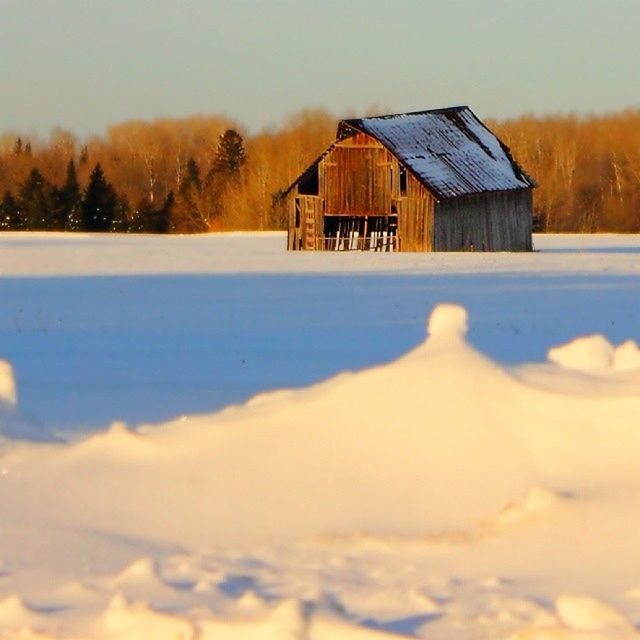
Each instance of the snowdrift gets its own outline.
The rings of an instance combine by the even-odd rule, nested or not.
[[[610,494],[635,500],[640,494],[640,384],[632,394],[613,389],[611,379],[589,397],[528,384],[524,378],[484,357],[466,342],[467,314],[459,305],[439,305],[430,316],[426,341],[393,363],[354,373],[347,373],[305,389],[273,392],[213,415],[186,416],[170,423],[129,428],[118,422],[107,431],[77,442],[56,444],[5,440],[1,463],[0,506],[6,531],[0,547],[3,556],[24,570],[57,572],[69,578],[99,571],[117,573],[103,584],[74,591],[73,601],[109,594],[110,601],[99,600],[103,612],[97,635],[116,638],[163,637],[383,638],[392,635],[393,628],[373,630],[352,624],[340,609],[309,614],[302,599],[260,608],[250,616],[216,616],[211,612],[175,615],[175,604],[163,611],[145,602],[145,594],[156,593],[156,602],[173,602],[175,594],[152,560],[140,560],[121,574],[115,569],[124,559],[139,557],[142,548],[160,556],[176,552],[206,553],[216,549],[360,539],[421,540],[426,544],[476,544],[486,536],[521,537],[535,523],[560,524],[560,538],[574,530],[579,500]],[[539,626],[521,625],[520,638],[600,637],[601,628],[634,632],[625,619],[602,604],[567,598],[557,603],[557,612],[539,614]],[[553,351],[549,356],[566,375],[582,376],[585,369],[614,370],[616,376],[634,375],[636,352],[628,345],[616,349],[593,340]],[[17,598],[5,602],[6,628],[50,629],[37,611]],[[3,365],[0,387],[4,404],[11,409],[16,396],[10,369]],[[224,588],[223,578],[199,578],[189,585],[191,595]],[[425,622],[440,611],[439,601],[428,594],[418,597]],[[589,608],[607,619],[600,625],[574,622]],[[38,531],[47,531],[45,545],[38,537]],[[138,599],[132,602],[121,594],[128,592]],[[483,588],[502,584],[491,579]]]
[[[640,395],[576,397],[530,387],[474,350],[465,340],[466,312],[460,306],[440,305],[431,316],[427,341],[394,363],[355,373],[345,373],[308,389],[276,392],[257,397],[244,406],[231,408],[212,416],[185,417],[168,424],[130,429],[118,422],[108,431],[73,444],[19,446],[6,450],[3,460],[5,480],[0,489],[0,499],[6,513],[155,541],[162,543],[196,546],[258,542],[323,535],[336,536],[360,533],[411,536],[464,531],[536,486],[558,489],[638,481],[637,455],[640,450]]]

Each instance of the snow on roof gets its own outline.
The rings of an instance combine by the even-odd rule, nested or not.
[[[338,126],[338,139],[344,139],[358,130],[373,136],[386,147],[439,199],[444,199],[483,192],[510,190],[535,187],[535,183],[514,161],[508,149],[477,117],[467,106],[462,106],[427,111],[345,120]]]

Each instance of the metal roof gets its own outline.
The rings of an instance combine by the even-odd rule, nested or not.
[[[369,134],[380,142],[395,156],[439,199],[445,199],[484,192],[513,190],[533,187],[537,184],[519,167],[512,157],[509,150],[477,117],[467,106],[460,106],[419,112],[344,120],[338,125],[338,139],[342,140],[359,131]]]

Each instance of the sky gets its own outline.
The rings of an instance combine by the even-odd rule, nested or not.
[[[0,0],[0,131],[48,133],[58,126],[82,136],[104,133],[109,125],[127,120],[225,113],[253,132],[283,124],[287,116],[304,108],[324,108],[338,115],[393,112],[468,104],[482,117],[508,118],[527,113],[599,113],[640,106],[640,0]]]

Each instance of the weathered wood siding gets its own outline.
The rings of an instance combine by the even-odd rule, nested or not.
[[[297,194],[289,199],[289,217],[288,250],[315,250],[317,247],[317,238],[322,235],[323,219],[323,213],[319,197],[300,195]]]
[[[436,203],[434,215],[434,238],[433,251],[532,251],[532,192],[529,188],[523,190],[488,193],[455,198]]]
[[[318,164],[318,196],[301,195],[297,187],[293,189],[288,199],[289,213],[288,249],[293,250],[321,248],[324,216],[360,216],[364,217],[397,215],[399,241],[396,246],[403,251],[430,251],[433,246],[433,216],[435,200],[417,179],[407,172],[405,189],[401,192],[400,166],[398,161],[380,142],[363,133],[358,133],[337,144]],[[310,240],[313,234],[315,241]]]
[[[406,195],[399,196],[399,187],[397,193],[398,222],[400,241],[400,251],[431,251],[433,247],[433,219],[435,200],[419,181],[412,175],[407,173]]]
[[[364,134],[357,134],[341,142],[319,163],[319,180],[320,196],[324,202],[324,213],[330,215],[389,215],[391,202],[391,172],[392,156],[379,142]]]

